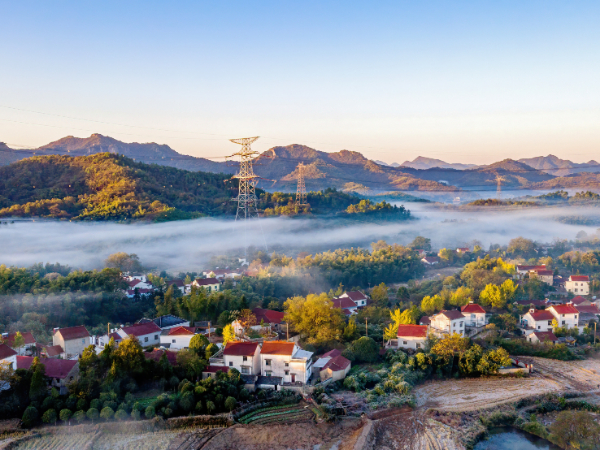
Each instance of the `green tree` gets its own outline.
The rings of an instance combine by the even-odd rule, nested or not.
[[[354,317],[351,317],[348,322],[348,323],[344,329],[343,333],[343,337],[345,341],[350,342],[355,340],[359,337],[359,333],[357,328],[356,321]]]
[[[55,410],[53,409],[49,409],[43,414],[42,419],[43,422],[49,424],[55,424],[57,420],[57,415]]]
[[[60,420],[64,422],[68,422],[70,426],[70,420],[73,414],[71,410],[69,409],[62,409],[59,414],[59,416]]]
[[[424,297],[421,303],[421,308],[427,315],[431,315],[435,312],[443,310],[444,306],[444,299],[439,295],[435,295],[431,297],[429,296]]]
[[[144,413],[144,417],[145,415],[146,419],[151,419],[156,416],[155,409],[153,406],[149,406],[145,409]]]
[[[205,354],[205,359],[207,360],[211,358],[212,356],[218,352],[218,348],[216,344],[212,343],[211,343],[206,347]]]
[[[108,407],[104,407],[100,413],[100,416],[103,420],[107,421],[113,418],[114,414],[114,410],[110,407],[106,406]]]
[[[533,254],[535,249],[535,245],[533,241],[522,237],[513,238],[509,243],[507,251],[510,255],[511,254],[518,256],[527,257]]]
[[[22,425],[26,428],[30,428],[36,424],[39,416],[38,409],[32,406],[28,406],[25,410],[22,417]]]
[[[195,334],[191,339],[189,345],[189,349],[194,352],[198,355],[204,355],[206,347],[210,344],[208,340],[205,335],[199,334]]]
[[[561,411],[549,428],[552,440],[563,448],[584,449],[595,449],[600,448],[600,426],[589,412],[585,411]]]
[[[211,414],[215,411],[216,407],[214,403],[212,401],[208,400],[206,402],[206,409],[209,414]]]
[[[39,400],[47,393],[47,387],[45,379],[45,366],[41,364],[39,358],[35,357],[30,368],[32,375],[30,386],[29,395],[30,400],[34,401]]]
[[[353,342],[351,346],[351,349],[355,356],[357,362],[366,362],[370,363],[374,362],[378,359],[379,353],[379,346],[373,339],[369,337],[364,336],[359,339]]]
[[[123,409],[119,409],[115,414],[114,418],[115,417],[118,420],[127,420],[130,416],[127,412],[127,411]]]
[[[389,300],[388,293],[388,289],[384,282],[379,284],[372,289],[371,296],[372,300],[380,306],[386,306]]]
[[[453,263],[456,257],[456,253],[450,249],[444,248],[439,251],[438,255],[441,261],[451,264]]]
[[[18,349],[24,346],[25,344],[25,340],[21,333],[18,330],[15,334],[12,344],[12,348],[14,349]]]
[[[78,424],[82,423],[85,419],[86,417],[86,413],[82,410],[78,410],[73,414],[73,418]]]
[[[402,286],[398,288],[397,295],[397,299],[402,300],[406,300],[410,298],[410,293],[408,289],[404,286]]]
[[[467,305],[474,297],[474,293],[473,289],[466,287],[461,286],[452,293],[449,302],[450,305],[459,307]]]
[[[99,413],[98,409],[94,408],[89,408],[86,414],[87,418],[91,420],[93,424],[93,421],[98,419],[99,417]]]
[[[237,402],[235,398],[231,396],[228,396],[225,401],[225,408],[230,411],[232,411],[235,407]]]
[[[143,271],[143,268],[139,260],[139,257],[135,254],[128,254],[124,252],[120,252],[109,255],[105,262],[105,267],[110,268],[116,268],[124,272],[135,273]]]
[[[499,349],[489,351],[483,355],[477,367],[478,372],[485,375],[496,373],[500,367],[508,366],[511,364],[511,360],[507,351],[502,348],[497,348]]]
[[[431,251],[431,239],[420,236],[418,236],[408,245],[412,249],[422,249],[426,251]]]
[[[462,375],[467,376],[472,376],[478,373],[478,366],[483,356],[483,349],[479,345],[475,344],[469,348],[460,356],[459,363],[459,370]]]

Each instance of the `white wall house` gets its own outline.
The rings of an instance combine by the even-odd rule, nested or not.
[[[567,291],[571,292],[578,295],[589,295],[590,290],[589,287],[589,277],[587,276],[575,275],[571,275],[565,283],[565,287]]]
[[[525,275],[533,271],[538,270],[546,270],[546,266],[547,265],[544,264],[540,265],[517,265],[516,268],[515,274],[515,278],[520,278],[520,279],[524,278]]]
[[[465,317],[465,322],[466,326],[473,327],[481,327],[486,325],[487,323],[485,310],[479,305],[471,302],[467,305],[461,307],[461,312]]]
[[[424,347],[428,332],[429,327],[421,325],[405,325],[401,324],[398,328],[397,339],[397,348],[411,349],[416,350]]]
[[[346,297],[334,297],[332,300],[334,308],[338,308],[342,309],[342,312],[347,316],[358,314],[358,307],[355,302],[353,302],[350,298]]]
[[[552,270],[544,269],[535,269],[537,270],[533,270],[530,274],[530,278],[536,278],[545,283],[551,286],[553,285],[554,279],[554,273]]]
[[[366,295],[359,291],[349,291],[351,292],[346,292],[338,297],[341,298],[348,298],[353,301],[356,305],[358,307],[362,307],[367,305],[367,301],[368,299]]]
[[[261,349],[259,344],[255,342],[228,342],[223,352],[223,359],[226,367],[229,369],[233,368],[238,370],[243,375],[259,375],[261,367]]]
[[[281,377],[284,383],[289,382],[293,383],[298,382],[307,383],[312,373],[312,362],[311,358],[314,353],[303,350],[294,343],[285,341],[268,341],[263,343],[261,351],[261,375],[266,376]]]
[[[63,351],[63,358],[68,359],[81,355],[83,351],[88,345],[92,344],[90,334],[84,326],[75,326],[77,327],[59,328],[53,329],[53,346],[60,346]]]
[[[162,330],[160,337],[160,345],[168,348],[171,350],[179,350],[189,348],[191,339],[195,336],[195,329],[190,327],[181,326],[177,326],[173,328]]]
[[[430,326],[433,332],[440,335],[457,333],[464,337],[466,317],[459,311],[453,310],[447,311],[445,310],[430,317]]]
[[[562,305],[553,305],[547,309],[553,316],[557,320],[559,327],[565,327],[569,329],[579,327],[579,311],[571,304],[564,304]]]
[[[12,349],[6,344],[0,344],[0,364],[10,366],[13,370],[17,370],[17,352]]]
[[[534,344],[540,344],[544,343],[549,344],[553,344],[557,341],[557,337],[553,333],[552,331],[548,331],[542,332],[534,331],[527,336],[527,341]]]
[[[220,290],[220,282],[215,278],[207,278],[205,279],[197,279],[192,282],[192,287],[200,288],[204,288],[209,292],[216,292]]]
[[[2,338],[6,344],[16,351],[19,356],[24,356],[28,350],[31,355],[31,349],[35,350],[36,345],[36,341],[31,332],[23,332],[21,334],[23,338],[23,345],[19,346],[20,347],[15,346],[14,341],[17,333],[3,333]]]
[[[131,337],[133,336],[137,338],[143,348],[160,344],[161,328],[153,322],[149,322],[147,323],[136,324],[129,326],[123,327],[116,332],[123,338]]]
[[[552,323],[554,316],[549,310],[540,310],[530,309],[527,313],[521,316],[521,328],[526,335],[530,334],[534,331],[544,332],[548,331],[552,331]]]

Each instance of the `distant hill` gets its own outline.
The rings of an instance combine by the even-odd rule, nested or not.
[[[406,161],[398,166],[403,167],[408,167],[416,169],[421,169],[423,170],[433,168],[443,168],[460,170],[464,170],[470,168],[477,167],[473,164],[447,163],[443,161],[438,159],[419,156],[412,161]]]
[[[600,164],[593,159],[586,163],[577,163],[559,158],[553,155],[549,155],[544,157],[525,158],[518,160],[534,168],[556,176],[563,176],[583,172],[600,172]]]

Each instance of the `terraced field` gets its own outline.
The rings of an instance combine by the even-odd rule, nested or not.
[[[19,443],[15,448],[15,450],[50,450],[83,449],[91,440],[94,435],[90,433],[76,434],[57,434],[43,433],[38,437],[32,438]]]
[[[262,408],[258,410],[249,413],[239,418],[238,421],[243,424],[260,425],[265,425],[273,423],[280,424],[284,424],[310,420],[315,416],[307,405],[299,404],[301,405],[282,406]]]

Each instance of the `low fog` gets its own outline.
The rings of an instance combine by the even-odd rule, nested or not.
[[[102,268],[104,259],[110,254],[120,251],[137,254],[144,265],[172,271],[197,271],[205,268],[211,256],[233,252],[243,258],[246,244],[262,250],[274,251],[287,251],[290,255],[300,251],[313,252],[355,246],[368,247],[370,243],[382,239],[389,243],[408,244],[417,234],[431,238],[434,248],[459,246],[474,240],[480,240],[486,248],[491,244],[506,245],[513,237],[522,236],[541,243],[550,242],[555,238],[573,239],[581,229],[593,235],[598,227],[564,224],[554,220],[559,216],[585,216],[598,218],[600,212],[592,208],[560,208],[507,211],[445,211],[421,204],[408,203],[407,207],[412,211],[415,220],[402,222],[353,222],[328,219],[304,219],[270,218],[251,223],[245,228],[243,223],[227,220],[205,219],[154,224],[129,224],[40,221],[17,221],[0,225],[0,264],[24,267],[39,262],[58,262],[82,269]]]

